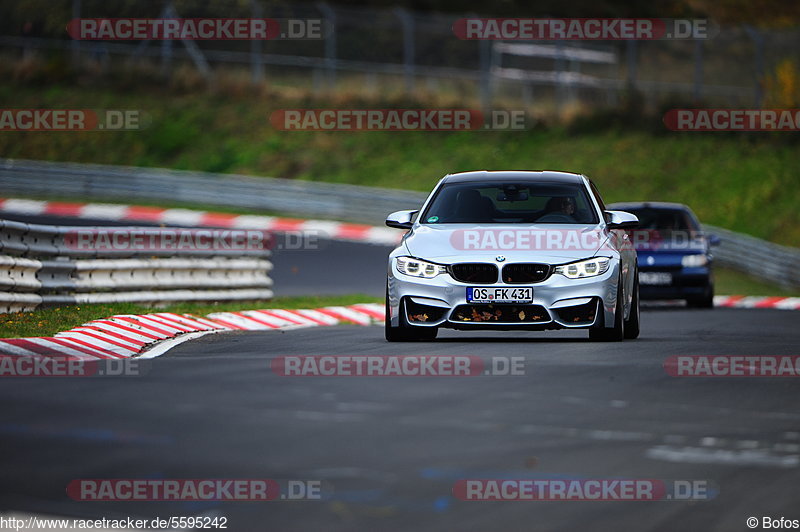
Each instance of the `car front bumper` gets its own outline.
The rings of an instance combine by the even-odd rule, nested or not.
[[[552,274],[542,282],[526,284],[474,284],[457,281],[448,274],[441,274],[431,279],[423,279],[403,274],[396,270],[391,258],[387,286],[390,326],[399,327],[401,311],[405,312],[406,324],[423,327],[442,327],[458,329],[532,329],[585,328],[596,326],[609,326],[614,323],[619,275],[619,260],[612,260],[608,271],[599,276],[582,279],[569,279],[559,274]],[[471,304],[466,301],[466,288],[475,287],[503,288],[529,286],[533,288],[533,300],[531,304]]]

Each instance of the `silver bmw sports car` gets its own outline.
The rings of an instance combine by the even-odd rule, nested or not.
[[[389,256],[386,298],[386,340],[393,341],[434,340],[440,327],[455,329],[536,330],[571,328],[589,329],[589,339],[617,341],[639,337],[639,311],[637,255],[625,230],[637,227],[637,217],[623,211],[607,211],[595,185],[583,175],[549,171],[479,171],[447,175],[439,181],[420,210],[396,211],[385,220],[388,226],[408,230],[401,243]]]

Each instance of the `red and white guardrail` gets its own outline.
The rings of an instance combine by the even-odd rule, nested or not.
[[[116,204],[60,202],[10,198],[0,198],[0,212],[39,216],[46,215],[115,221],[140,222],[197,227],[212,227],[236,229],[254,229],[279,232],[295,232],[312,231],[330,239],[384,245],[397,245],[402,237],[402,232],[385,227],[320,220],[299,219],[258,215],[240,215],[227,213],[174,208],[169,209],[156,207]]]
[[[147,349],[159,342],[189,333],[241,330],[270,330],[337,325],[341,323],[351,323],[364,326],[384,321],[384,306],[380,304],[356,304],[347,306],[333,306],[314,309],[287,310],[271,309],[213,313],[203,317],[165,312],[141,315],[118,315],[92,321],[51,337],[39,337],[8,339],[0,339],[0,356],[44,356],[75,359],[105,359],[126,358],[146,354]]]

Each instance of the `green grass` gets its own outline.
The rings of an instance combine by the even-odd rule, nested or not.
[[[800,151],[784,132],[764,136],[704,133],[667,133],[654,128],[590,130],[582,132],[564,127],[543,127],[521,132],[285,132],[274,129],[269,122],[271,112],[283,108],[425,106],[425,103],[348,100],[321,101],[270,94],[259,95],[198,92],[182,94],[156,88],[127,92],[105,88],[61,86],[39,87],[0,83],[0,107],[140,109],[150,114],[152,122],[146,130],[131,132],[5,132],[0,135],[0,155],[7,157],[148,166],[293,178],[427,191],[445,173],[477,169],[559,169],[586,173],[598,183],[606,201],[664,200],[688,203],[703,221],[788,245],[800,246]]]
[[[787,289],[750,277],[743,273],[729,269],[717,267],[714,274],[715,280],[715,290],[717,294],[724,295],[771,296],[779,296],[796,297],[800,296],[800,292],[796,290]]]
[[[214,312],[276,308],[289,309],[306,308],[363,303],[384,302],[381,298],[357,294],[352,295],[330,296],[277,297],[270,301],[254,302],[237,302],[216,304],[202,303],[182,303],[157,308],[129,303],[85,305],[55,308],[47,308],[33,311],[10,314],[0,314],[0,338],[9,338],[43,336],[51,336],[58,332],[67,330],[93,320],[104,318],[117,314],[143,314],[157,312],[189,313],[197,315],[203,315]]]

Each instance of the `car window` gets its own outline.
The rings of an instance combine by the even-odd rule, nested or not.
[[[420,222],[424,224],[459,223],[485,224],[498,223],[586,224],[598,223],[597,215],[584,186],[574,184],[515,182],[499,183],[495,182],[446,183],[437,192],[426,211],[422,214]]]
[[[626,211],[636,215],[639,219],[639,229],[648,230],[656,230],[662,232],[674,232],[678,231],[691,232],[697,232],[699,228],[694,220],[686,211],[678,209],[666,209],[647,207],[649,208],[626,209]]]

